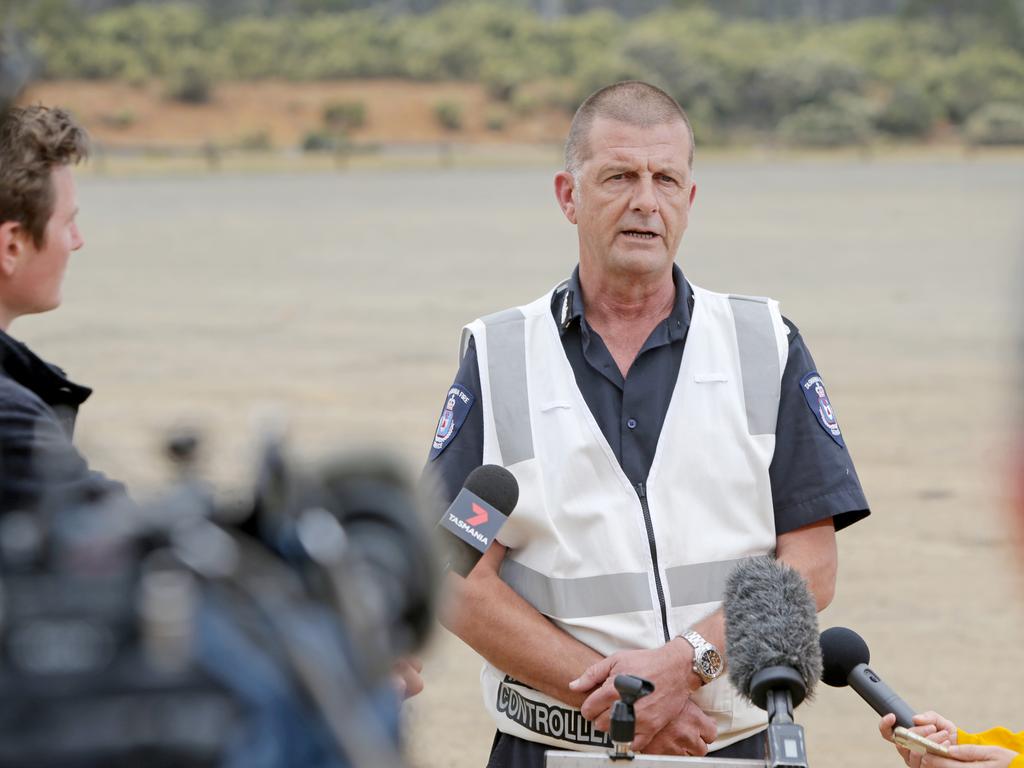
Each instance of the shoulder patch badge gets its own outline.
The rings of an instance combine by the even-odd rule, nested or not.
[[[800,382],[801,389],[808,405],[822,427],[833,439],[839,445],[845,448],[845,443],[833,409],[830,402],[822,380],[816,371],[812,371],[804,376]]]
[[[449,390],[436,429],[429,458],[433,460],[441,453],[454,438],[463,424],[475,401],[475,397],[469,390],[456,381]]]

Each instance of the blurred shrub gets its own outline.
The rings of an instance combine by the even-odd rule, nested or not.
[[[184,52],[168,70],[164,82],[166,96],[173,100],[191,104],[202,104],[211,100],[214,84],[214,78],[209,62],[196,52]]]
[[[571,115],[586,98],[601,87],[623,80],[644,79],[646,74],[641,66],[620,55],[609,53],[602,55],[598,52],[592,56],[582,60],[575,78],[573,91],[570,98],[565,103],[566,111]]]
[[[862,111],[834,104],[826,105],[815,104],[802,107],[783,119],[778,126],[778,136],[789,145],[799,147],[824,148],[845,146],[864,143],[870,138],[871,132],[870,122]]]
[[[288,51],[294,26],[282,19],[258,18],[243,18],[223,28],[222,54],[226,69],[235,77],[249,79],[288,76],[290,67],[294,66],[289,57]]]
[[[933,70],[937,92],[948,115],[955,123],[963,122],[974,111],[984,104],[992,102],[1008,102],[1024,105],[1024,57],[1010,50],[985,47],[973,47],[961,53]]]
[[[768,63],[761,69],[751,72],[743,89],[743,109],[747,117],[753,124],[763,126],[769,125],[803,107],[813,105],[824,106],[841,94],[860,94],[865,84],[865,74],[854,64],[834,54],[799,52],[795,54],[785,54]],[[830,114],[830,109],[811,110],[804,114],[822,116]]]
[[[487,130],[494,132],[500,132],[505,130],[507,118],[505,112],[501,110],[490,110],[487,114],[485,123]]]
[[[517,108],[517,101],[521,98],[528,97],[536,108],[554,109],[567,111],[571,108],[575,110],[574,82],[568,78],[550,78],[526,84],[519,89],[512,107]]]
[[[335,101],[325,105],[322,115],[324,124],[329,128],[342,131],[346,133],[364,127],[366,120],[366,107],[363,101]]]
[[[968,142],[974,145],[1024,145],[1024,106],[1013,103],[992,103],[981,107],[971,115],[965,126],[965,134]]]
[[[180,61],[182,52],[186,52],[192,66],[204,67],[213,62],[200,61],[213,46],[214,34],[204,13],[193,5],[182,3],[168,3],[157,5],[132,5],[90,17],[85,29],[77,36],[82,45],[77,54],[83,64],[102,69],[105,62],[118,61],[123,68],[129,63],[150,74],[169,75],[183,67]]]
[[[522,89],[517,92],[511,103],[511,107],[515,114],[520,117],[528,117],[536,113],[543,106],[543,102],[535,91],[526,89]]]
[[[461,104],[453,101],[441,101],[436,104],[434,108],[435,117],[440,126],[446,130],[451,131],[458,131],[462,129],[463,125],[463,110]]]
[[[734,115],[738,105],[737,74],[742,65],[726,36],[729,26],[712,13],[704,9],[678,13],[663,12],[652,14],[634,25],[622,43],[623,58],[636,68],[639,77],[659,86],[676,98],[688,113],[699,114],[703,123],[714,124],[722,117]]]
[[[724,128],[710,100],[698,98],[689,101],[684,107],[694,135],[694,142],[697,147],[709,145],[722,145],[728,143],[729,134]]]
[[[278,43],[285,76],[302,80],[317,79],[366,78],[408,75],[400,59],[409,52],[404,34],[411,32],[408,24],[400,18],[390,18],[372,10],[332,15],[322,15],[291,22],[288,39]]]
[[[301,150],[308,152],[334,151],[337,148],[338,142],[336,135],[322,129],[317,129],[306,133],[303,138],[301,144]]]
[[[1011,45],[1024,49],[1024,7],[1016,0],[977,0],[971,3],[960,0],[905,0],[902,11],[904,17],[930,19],[941,22],[947,34],[962,42],[983,40],[999,45]]]
[[[252,131],[243,135],[237,140],[237,148],[247,151],[267,151],[273,149],[273,144],[270,133],[266,128]]]
[[[879,130],[893,135],[907,137],[917,137],[926,136],[931,130],[938,116],[938,108],[934,100],[919,86],[910,84],[897,86],[891,93],[875,117],[875,125]]]
[[[121,130],[129,128],[137,123],[137,117],[133,111],[125,109],[110,113],[103,113],[98,116],[98,121],[105,126],[117,130]]]
[[[503,102],[511,102],[521,86],[529,81],[532,76],[530,70],[519,60],[511,58],[489,58],[483,62],[481,66],[480,79],[491,98]]]

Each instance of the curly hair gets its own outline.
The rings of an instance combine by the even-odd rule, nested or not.
[[[89,146],[87,133],[64,109],[39,106],[11,108],[0,122],[0,223],[14,221],[24,226],[38,248],[44,244],[46,227],[55,207],[55,194],[51,174],[54,168],[70,164],[76,164],[88,156]]]

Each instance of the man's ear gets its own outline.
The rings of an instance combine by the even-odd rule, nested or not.
[[[575,187],[575,180],[572,174],[567,171],[561,171],[556,174],[554,181],[556,198],[563,213],[572,224],[577,224],[576,213],[576,203],[573,194]]]
[[[10,277],[16,271],[25,247],[24,240],[27,233],[25,229],[18,221],[5,221],[0,226],[0,277]]]

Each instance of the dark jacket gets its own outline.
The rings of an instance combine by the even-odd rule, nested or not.
[[[0,513],[90,503],[112,493],[123,493],[123,486],[90,469],[71,442],[78,407],[90,396],[92,390],[69,381],[60,369],[43,361],[22,343],[0,330]]]

